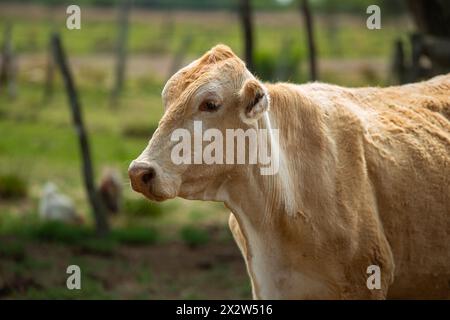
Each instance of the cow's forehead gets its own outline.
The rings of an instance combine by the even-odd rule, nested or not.
[[[191,93],[196,91],[203,85],[209,82],[220,83],[238,82],[242,75],[246,70],[245,65],[228,47],[220,45],[210,50],[203,56],[180,70],[168,80],[162,92],[163,101],[166,108],[171,105],[187,93]]]

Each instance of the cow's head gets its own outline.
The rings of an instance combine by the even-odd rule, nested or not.
[[[211,128],[217,129],[225,136],[225,130],[241,128],[245,130],[257,126],[257,121],[269,107],[269,97],[263,84],[259,81],[247,70],[243,61],[236,56],[229,47],[222,45],[217,45],[201,57],[179,71],[168,80],[162,92],[162,96],[165,112],[158,127],[148,145],[138,158],[133,161],[129,168],[129,175],[133,189],[143,194],[150,199],[160,201],[178,196],[190,199],[213,199],[220,185],[224,178],[234,174],[238,166],[223,164],[198,164],[174,163],[172,156],[173,149],[179,142],[180,135],[174,138],[174,133],[178,128],[178,133],[187,132],[194,138],[194,120],[197,124],[201,121],[203,132]],[[193,145],[192,150],[192,158],[195,151]]]

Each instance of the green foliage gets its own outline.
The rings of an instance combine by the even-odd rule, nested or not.
[[[18,199],[23,198],[27,196],[27,185],[21,177],[14,174],[7,174],[5,175],[0,175],[0,199]]]
[[[194,247],[207,244],[210,240],[210,237],[207,231],[201,228],[192,225],[188,225],[183,227],[182,227],[180,231],[180,236],[183,241],[188,245]]]
[[[142,284],[150,284],[153,280],[153,276],[148,267],[146,266],[144,266],[137,275],[137,281],[138,281]]]
[[[302,77],[300,73],[299,65],[301,61],[301,53],[298,47],[290,45],[293,42],[286,39],[281,46],[280,52],[274,53],[268,50],[258,50],[255,54],[254,60],[255,66],[255,72],[262,80],[269,81],[300,81]]]
[[[209,213],[201,210],[195,209],[197,210],[192,210],[189,214],[189,220],[193,222],[199,222],[205,219],[205,217],[209,216]]]
[[[343,0],[339,1],[333,0],[317,0],[311,2],[313,8],[316,12],[349,13],[358,13],[362,14],[366,12],[367,7],[371,5],[378,5],[382,10],[383,14],[389,15],[403,13],[406,11],[406,6],[405,1],[399,0]]]
[[[311,6],[315,12],[334,12],[357,13],[364,12],[367,7],[372,4],[379,5],[385,14],[398,14],[406,11],[406,6],[405,1],[399,0],[343,0],[339,1],[333,0],[310,0]],[[134,0],[134,6],[158,9],[178,9],[201,10],[237,10],[238,6],[238,0],[217,0],[213,1],[207,0]],[[299,0],[293,0],[284,5],[275,0],[255,0],[250,2],[255,10],[297,10]],[[79,0],[75,3],[79,5],[88,5],[109,7],[117,4],[118,0]],[[62,5],[60,0],[22,0],[22,2],[35,3],[39,3],[49,5]],[[66,5],[71,4],[67,0]]]
[[[103,238],[97,237],[93,229],[89,227],[73,225],[70,225],[58,222],[45,222],[38,225],[29,235],[34,239],[42,241],[46,241],[71,245],[79,247],[80,250],[96,254],[112,254],[116,248],[118,243],[114,237],[110,236]]]
[[[133,216],[144,216],[156,218],[162,215],[163,211],[160,204],[153,202],[147,200],[143,198],[133,199],[125,198],[123,208],[124,213]]]
[[[111,237],[117,241],[124,244],[137,245],[155,244],[160,238],[157,228],[143,227],[126,227],[128,228],[114,229],[111,233]]]
[[[80,244],[86,239],[94,236],[94,229],[85,227],[84,226],[70,225],[59,222],[53,221],[48,222],[44,222],[39,224],[36,228],[32,229],[30,236],[36,239],[43,241],[50,241],[62,243],[73,244]]]
[[[192,39],[192,43],[184,49],[185,56],[191,58],[197,57],[218,43],[224,43],[232,47],[237,53],[242,55],[242,48],[241,27],[238,20],[221,19],[213,24],[201,19],[176,21],[173,16],[168,14],[161,19],[144,21],[137,19],[131,19],[127,51],[130,55],[143,54],[163,54],[171,57],[178,49],[184,38],[190,35]],[[335,17],[337,23],[331,27],[338,37],[342,52],[337,52],[332,45],[332,41],[326,37],[329,26],[328,19],[315,19],[315,34],[319,57],[333,57],[338,53],[346,56],[363,58],[389,54],[392,44],[392,40],[398,37],[402,30],[392,26],[392,21],[383,18],[383,28],[375,32],[366,28],[365,23],[367,5],[363,4],[354,9],[349,9],[355,15],[348,17]],[[80,55],[113,53],[117,39],[117,28],[116,21],[110,18],[102,20],[83,18],[82,32],[73,32],[63,27],[60,31],[66,50],[72,55]],[[276,23],[259,23],[255,17],[255,51],[266,50],[277,56],[282,55],[281,46],[283,38],[288,37],[298,48],[304,58],[306,51],[306,41],[301,23],[300,13],[295,9],[298,14],[298,22]],[[49,21],[44,19],[27,19],[22,16],[14,17],[14,29],[13,46],[16,52],[23,53],[46,53],[48,49],[48,37],[51,26]],[[160,95],[161,85],[146,86],[146,90],[157,90]],[[326,8],[328,4],[322,4],[319,0],[318,8]],[[5,23],[0,18],[0,31],[4,28]],[[384,16],[387,12],[384,3],[381,7]],[[77,81],[77,83],[92,82],[84,77],[83,82]],[[63,24],[59,17],[55,16],[58,24]],[[98,91],[99,83],[95,83],[95,90]],[[162,30],[169,30],[170,34],[165,34]],[[337,1],[331,0],[332,3],[342,3]],[[145,77],[154,78],[145,73]],[[131,84],[127,80],[126,87]],[[110,77],[113,71],[109,70]],[[2,36],[0,32],[0,42]]]
[[[25,249],[24,244],[20,241],[15,240],[17,241],[13,241],[3,242],[1,246],[0,247],[0,259],[3,258],[11,258],[15,260],[21,260],[24,258],[25,254]]]
[[[254,58],[255,72],[259,78],[265,81],[271,81],[275,75],[276,61],[276,57],[268,51],[256,51]]]
[[[119,243],[112,237],[110,236],[105,238],[91,237],[82,240],[78,243],[79,249],[85,252],[94,254],[105,255],[110,255],[114,254],[115,250],[116,250]]]
[[[238,4],[237,0],[217,0],[213,1],[207,0],[134,0],[133,4],[138,7],[143,7],[159,9],[178,9],[201,10],[217,10],[221,9],[234,10]],[[119,2],[116,0],[78,0],[75,4],[82,5],[102,6],[107,7],[116,5]],[[257,1],[253,1],[253,5],[258,9],[270,10],[282,8],[275,0],[259,0]],[[39,3],[49,5],[62,5],[60,0],[22,0],[22,2],[35,3]],[[65,1],[68,5],[71,2]]]
[[[14,236],[20,239],[38,241],[59,243],[78,247],[83,251],[101,254],[112,254],[119,244],[142,245],[156,243],[160,238],[157,228],[147,227],[127,227],[115,228],[105,237],[97,237],[93,228],[89,226],[65,224],[57,221],[41,221],[33,214],[29,214],[25,220],[16,217],[12,214],[4,213],[0,216],[0,235],[7,236]],[[8,242],[3,244],[0,255],[13,255],[21,251],[21,242]]]

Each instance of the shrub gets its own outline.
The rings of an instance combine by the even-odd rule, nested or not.
[[[21,260],[24,258],[25,254],[25,248],[23,243],[19,241],[6,241],[8,242],[3,241],[2,245],[0,247],[0,258],[4,257],[5,258],[10,258],[16,260]]]
[[[149,244],[154,243],[159,239],[157,229],[140,227],[129,227],[111,230],[111,232],[106,238],[97,238],[93,229],[88,227],[82,226],[69,225],[58,222],[45,222],[36,228],[32,234],[37,239],[47,241],[51,241],[69,244],[78,245],[83,249],[100,253],[112,251],[118,243],[131,244]]]
[[[111,237],[115,240],[121,243],[135,245],[139,245],[152,244],[156,243],[159,239],[159,234],[155,228],[133,227],[129,227],[125,228],[117,229],[111,231]]]
[[[13,174],[9,174],[5,175],[0,175],[0,198],[5,199],[18,199],[26,197],[27,193],[27,185],[24,180],[20,177]]]
[[[57,221],[40,221],[34,213],[30,213],[25,220],[18,218],[11,214],[7,213],[0,216],[0,236],[13,236],[14,241],[4,241],[3,246],[0,244],[0,258],[5,257],[12,258],[17,260],[22,259],[25,251],[23,240],[32,241],[38,241],[59,243],[74,247],[75,250],[96,254],[107,255],[113,254],[119,244],[138,245],[149,245],[158,242],[161,237],[157,229],[152,227],[125,227],[113,229],[104,237],[98,237],[93,226],[67,224]]]
[[[255,68],[257,76],[264,80],[269,81],[273,80],[273,79],[275,75],[276,61],[276,57],[270,53],[266,51],[256,51],[255,54],[254,60]]]
[[[290,45],[285,45],[285,47],[280,54],[276,54],[266,51],[257,51],[254,58],[255,70],[256,75],[265,81],[301,81],[301,76],[299,72],[299,64],[301,60],[300,51]]]
[[[183,227],[180,231],[180,235],[183,241],[188,245],[192,247],[198,246],[200,245],[204,245],[208,243],[210,239],[208,232],[206,230],[190,225]]]
[[[32,232],[32,236],[37,239],[45,241],[50,241],[73,244],[80,244],[86,239],[90,237],[94,237],[95,234],[93,229],[82,226],[78,226],[65,224],[61,222],[53,221],[48,221],[50,222],[45,222],[38,225],[36,227]]]
[[[158,217],[162,215],[163,211],[160,205],[142,198],[138,199],[125,199],[123,207],[125,214],[136,216],[143,216]]]
[[[112,237],[101,238],[95,237],[90,237],[83,240],[79,243],[80,248],[85,252],[92,253],[92,254],[109,255],[113,254],[114,250],[116,249],[118,244],[116,240]]]

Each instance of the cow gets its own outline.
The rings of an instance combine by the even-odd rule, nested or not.
[[[180,197],[187,199],[223,202],[230,210],[229,226],[245,261],[255,299],[374,299],[397,298],[450,298],[450,74],[439,76],[425,82],[382,88],[348,88],[317,82],[299,85],[288,83],[263,83],[247,69],[245,63],[226,45],[217,45],[171,77],[162,91],[162,100],[165,110],[158,127],[144,151],[130,164],[129,172],[132,188],[151,200],[158,201]],[[266,141],[279,160],[279,169],[273,174],[261,174],[262,164],[229,164],[224,161],[211,164],[182,162],[174,163],[172,155],[177,142],[172,133],[178,128],[193,133],[194,123],[201,121],[203,128],[214,128],[223,133],[229,129],[268,129]],[[278,133],[278,140],[273,138],[275,129]]]

